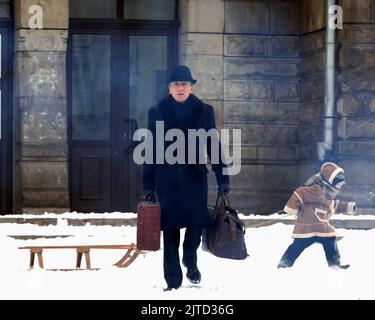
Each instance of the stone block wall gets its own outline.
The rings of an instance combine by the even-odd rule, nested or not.
[[[190,65],[194,73],[205,80],[198,87],[197,93],[209,101],[214,102],[221,128],[242,128],[242,173],[232,178],[231,198],[235,206],[246,213],[252,212],[252,208],[263,208],[266,213],[269,208],[278,208],[284,204],[291,191],[319,169],[320,161],[317,155],[317,143],[323,140],[324,114],[325,50],[326,0],[271,1],[265,0],[212,0],[205,2],[205,6],[199,8],[199,15],[204,16],[209,12],[207,19],[184,18],[184,14],[193,15],[198,0],[184,0],[185,10],[182,16],[181,41],[181,62]],[[342,198],[354,199],[362,206],[374,206],[375,168],[373,164],[375,155],[375,51],[373,47],[375,42],[375,0],[344,0],[339,3],[344,11],[344,30],[338,32],[337,98],[337,111],[334,131],[335,141],[333,156],[347,171],[348,187]],[[215,179],[210,176],[211,197],[214,198]],[[211,20],[212,15],[218,18],[215,22]]]
[[[299,152],[299,159],[304,161],[316,158],[316,145],[317,141],[322,139],[322,120],[324,109],[324,92],[325,70],[325,30],[321,30],[308,33],[301,36],[300,57],[300,68],[299,68],[301,83],[301,102],[298,115],[299,126],[298,135],[298,139],[300,147]]]
[[[341,0],[340,4],[344,11],[344,28],[338,32],[338,84],[339,88],[337,104],[338,121],[337,132],[337,156],[347,172],[348,186],[345,193],[348,197],[355,198],[361,207],[375,207],[375,201],[375,115],[375,51],[374,47],[375,39],[375,0],[356,1],[352,0]]]
[[[180,4],[181,27],[180,32],[180,62],[189,65],[198,81],[196,85],[196,94],[215,107],[219,128],[242,129],[242,169],[239,175],[231,177],[231,198],[236,207],[248,214],[255,207],[270,212],[285,202],[295,184],[298,173],[297,157],[298,111],[301,89],[299,77],[299,48],[300,44],[299,29],[299,0],[278,1],[258,0],[254,1],[218,0],[201,1],[195,0],[182,0]],[[210,175],[210,198],[214,200],[216,187],[215,178]],[[210,17],[216,17],[213,22]]]
[[[214,107],[218,128],[242,129],[242,169],[240,174],[232,177],[231,199],[234,206],[244,213],[269,213],[283,207],[292,190],[318,169],[319,163],[316,153],[316,143],[322,139],[324,100],[325,0],[180,0],[179,62],[190,66],[198,82],[195,89],[198,96]],[[65,70],[68,29],[68,0],[15,0],[15,76],[14,93],[16,153],[15,158],[16,185],[20,186],[18,196],[21,212],[28,212],[30,208],[51,208],[54,212],[69,210],[69,194],[67,165],[66,80]],[[344,29],[338,33],[337,102],[337,123],[335,156],[347,171],[348,188],[344,195],[356,199],[361,206],[375,206],[373,194],[375,185],[375,0],[340,0],[344,13]],[[45,30],[30,30],[27,25],[28,11],[21,8],[33,4],[45,5]],[[216,182],[210,174],[210,203],[216,196]],[[8,1],[0,1],[0,16],[7,13]]]
[[[298,157],[300,164],[300,178],[298,184],[303,183],[308,177],[319,169],[319,162],[317,159],[317,142],[323,140],[324,93],[325,69],[325,19],[326,1],[322,0],[300,0],[301,29],[299,55],[300,57],[299,74],[301,83],[301,98],[298,115]]]
[[[16,0],[15,5],[15,39],[14,44],[15,78],[14,82],[15,138],[15,193],[16,204],[15,211],[25,213],[43,211],[50,211],[54,212],[69,211],[68,158],[67,130],[66,67],[66,56],[68,29],[69,0]],[[40,5],[43,9],[43,30],[29,29],[28,22],[30,15],[27,9],[34,4]]]
[[[296,161],[298,119],[298,108],[300,99],[299,62],[299,38],[298,1],[227,1],[224,40],[224,93],[223,116],[225,128],[242,128],[242,174],[232,177],[232,198],[237,207],[248,212],[271,212],[278,209],[287,198],[295,182],[297,166]]]

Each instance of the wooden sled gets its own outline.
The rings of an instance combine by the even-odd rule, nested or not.
[[[125,249],[126,251],[123,257],[113,265],[120,268],[124,268],[129,266],[138,256],[142,252],[133,244],[128,245],[85,245],[53,246],[29,246],[19,247],[19,249],[26,249],[30,250],[30,257],[29,268],[33,270],[36,253],[38,260],[38,264],[40,268],[44,268],[43,259],[43,251],[51,249],[75,249],[77,254],[76,259],[76,269],[45,269],[48,270],[61,271],[84,270],[98,270],[101,268],[92,268],[91,266],[90,251],[93,249]],[[81,263],[83,254],[85,257],[86,269],[81,269]]]

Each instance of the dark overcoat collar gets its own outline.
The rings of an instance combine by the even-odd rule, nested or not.
[[[191,93],[186,103],[188,109],[186,115],[186,121],[184,121],[181,129],[185,130],[190,129],[194,129],[203,128],[208,109],[201,100]],[[168,130],[172,128],[178,128],[179,126],[177,119],[176,119],[174,110],[175,106],[174,105],[176,102],[170,94],[169,96],[165,98],[157,105],[156,109],[160,119],[165,121],[165,129]]]

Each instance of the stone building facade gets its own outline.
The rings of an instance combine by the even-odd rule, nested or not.
[[[214,107],[219,128],[240,128],[242,132],[242,168],[240,174],[231,177],[231,200],[234,206],[244,213],[269,213],[282,207],[292,190],[318,169],[321,161],[317,153],[317,144],[323,140],[324,128],[325,28],[326,0],[177,0],[175,20],[159,15],[156,23],[147,0],[138,1],[138,7],[131,1],[111,1],[115,5],[91,12],[88,8],[81,17],[77,0],[17,0],[0,2],[0,17],[9,25],[7,33],[15,40],[11,43],[12,101],[1,106],[11,110],[11,158],[8,172],[12,172],[3,201],[11,202],[2,213],[56,212],[67,211],[132,211],[140,190],[138,169],[121,155],[123,144],[115,138],[116,134],[126,135],[135,117],[140,127],[144,122],[144,111],[136,109],[142,102],[147,104],[139,85],[149,82],[150,76],[142,67],[141,61],[146,61],[148,68],[155,69],[152,80],[158,79],[150,90],[157,92],[172,64],[181,63],[190,66],[197,81],[196,94]],[[342,164],[346,171],[348,187],[342,196],[357,200],[363,211],[370,212],[375,206],[373,192],[375,185],[375,81],[374,45],[375,41],[375,0],[342,0],[337,3],[343,7],[344,29],[337,31],[336,54],[336,78],[337,86],[334,134],[335,142],[330,158]],[[85,55],[113,63],[117,62],[120,70],[124,64],[125,79],[111,66],[111,115],[109,119],[111,144],[75,138],[74,126],[84,128],[75,108],[76,103],[90,103],[79,96],[90,91],[105,104],[109,98],[94,85],[101,82],[92,80],[92,88],[82,88],[78,76],[87,77],[87,59]],[[29,29],[29,8],[35,3],[43,8],[43,29]],[[110,57],[104,52],[97,57],[94,53],[107,43],[104,37],[92,38],[92,34],[111,36]],[[119,120],[122,109],[113,102],[125,100],[125,134]],[[154,6],[168,5],[173,14],[173,0],[153,1]],[[210,174],[210,200],[215,196],[215,178]],[[156,42],[169,57],[166,62],[156,49]],[[140,35],[157,37],[151,43],[142,42]],[[105,71],[99,68],[103,89],[106,85]],[[132,21],[122,22],[128,11]],[[103,112],[101,120],[104,128],[107,117]],[[98,11],[109,16],[97,17]],[[124,60],[138,62],[127,65]],[[122,82],[127,86],[116,90]],[[152,58],[147,53],[153,50]]]

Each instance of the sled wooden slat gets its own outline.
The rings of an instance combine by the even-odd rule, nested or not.
[[[51,249],[76,249],[76,269],[46,269],[55,271],[59,270],[63,271],[80,270],[98,270],[101,268],[92,268],[91,266],[90,251],[93,249],[125,249],[126,251],[123,257],[117,262],[114,265],[120,268],[124,268],[130,265],[138,256],[141,252],[134,243],[129,245],[72,245],[62,246],[64,245],[56,246],[29,246],[19,247],[19,249],[26,249],[30,251],[30,257],[29,268],[33,270],[36,253],[38,260],[38,264],[40,268],[44,268],[43,259],[43,251]],[[83,254],[85,257],[86,269],[81,269],[81,263]]]

